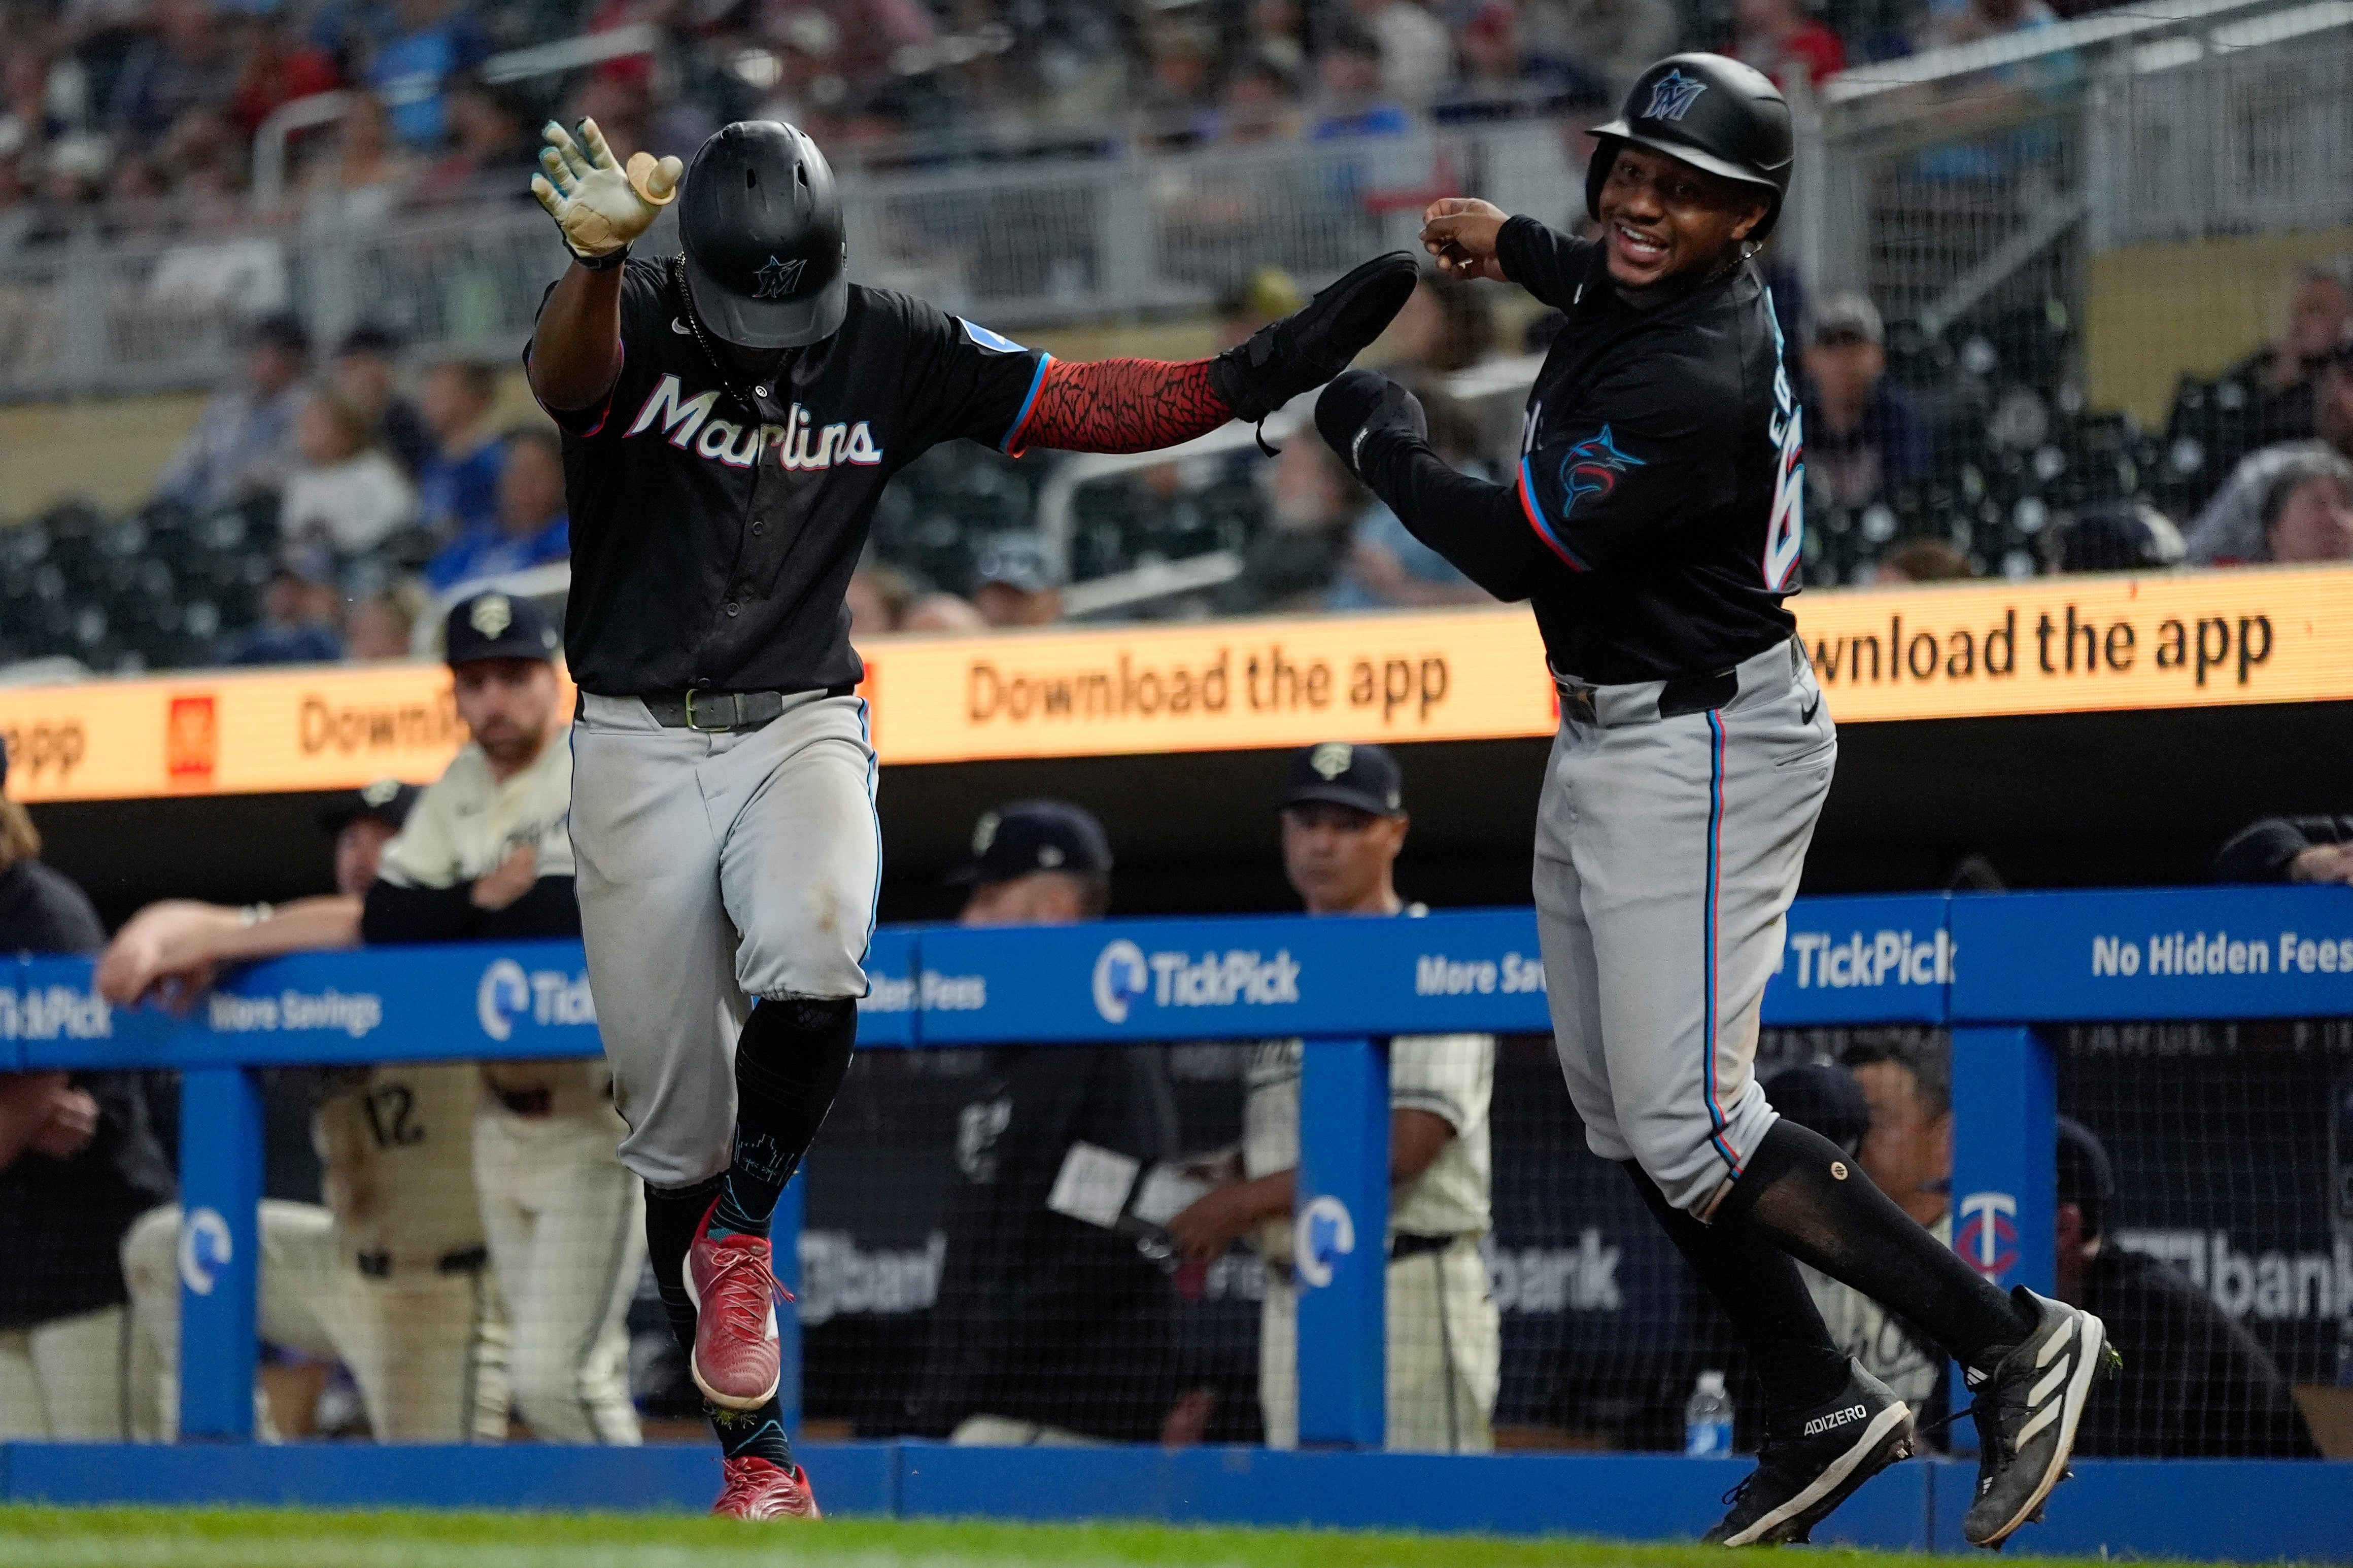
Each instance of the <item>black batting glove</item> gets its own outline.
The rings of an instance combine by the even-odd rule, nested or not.
[[[1420,439],[1427,438],[1427,421],[1421,404],[1408,388],[1376,372],[1351,368],[1332,380],[1318,397],[1314,416],[1319,433],[1354,475],[1363,478],[1359,461],[1365,441],[1377,431],[1394,431]]]
[[[1293,396],[1320,384],[1347,366],[1352,358],[1378,336],[1414,292],[1420,272],[1413,254],[1398,250],[1362,264],[1317,293],[1307,305],[1259,331],[1241,344],[1212,358],[1208,373],[1213,390],[1233,408],[1233,417],[1249,424],[1262,420]]]

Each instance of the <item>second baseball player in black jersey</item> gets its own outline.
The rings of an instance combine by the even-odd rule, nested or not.
[[[942,440],[1126,452],[1175,445],[1237,417],[1257,419],[1337,371],[1388,322],[1415,285],[1413,258],[1401,252],[1359,268],[1215,361],[1061,363],[908,297],[849,283],[841,202],[816,144],[789,125],[746,121],[710,137],[689,167],[638,153],[624,169],[589,121],[575,138],[551,124],[533,189],[561,228],[574,262],[546,296],[527,357],[534,393],[563,426],[574,561],[565,649],[580,689],[571,826],[586,961],[626,1133],[619,1156],[646,1184],[649,1259],[725,1454],[719,1511],[744,1518],[816,1517],[818,1508],[782,1431],[770,1215],[837,1093],[850,1056],[881,872],[874,765],[844,595],[889,476]],[[628,259],[629,245],[677,198],[682,253],[656,263]]]
[[[1842,1280],[1932,1332],[1983,1384],[1976,1405],[1983,1460],[1967,1538],[1993,1547],[2038,1511],[2064,1468],[2085,1398],[2112,1352],[2097,1318],[2022,1289],[2007,1298],[1904,1214],[1827,1140],[1776,1114],[1753,1074],[1759,1008],[1835,762],[1836,734],[1781,596],[1795,589],[1802,542],[1802,420],[1785,370],[1781,328],[1751,256],[1778,216],[1792,163],[1788,108],[1762,74],[1722,57],[1694,53],[1660,61],[1639,77],[1618,120],[1599,127],[1586,192],[1599,238],[1575,240],[1480,202],[1450,197],[1430,207],[1422,239],[1449,273],[1520,283],[1567,316],[1532,392],[1514,482],[1497,485],[1452,472],[1430,448],[1412,395],[1368,371],[1345,373],[1318,399],[1320,431],[1416,534],[1501,598],[1533,601],[1562,712],[1541,796],[1532,878],[1558,1056],[1593,1152],[1620,1163],[1686,1259],[1738,1326],[1767,1394],[1770,1421],[1760,1462],[1709,1538],[1728,1544],[1799,1541],[1869,1477],[1911,1452],[1912,1412],[1831,1342],[1793,1258]]]

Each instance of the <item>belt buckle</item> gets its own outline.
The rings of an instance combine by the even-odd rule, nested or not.
[[[1598,710],[1595,700],[1595,688],[1565,682],[1556,682],[1564,714],[1579,722],[1590,725],[1598,724]]]
[[[697,693],[692,688],[685,692],[684,708],[686,726],[689,730],[705,732],[723,732],[736,727],[741,716],[740,700],[735,693],[721,694],[728,697],[734,703],[735,720],[725,723],[704,724],[698,722],[695,711],[695,700]]]

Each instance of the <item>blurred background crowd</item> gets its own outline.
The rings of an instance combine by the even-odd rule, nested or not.
[[[441,608],[484,584],[560,601],[567,577],[560,450],[514,368],[538,291],[562,260],[523,184],[540,124],[593,115],[618,150],[686,153],[728,119],[774,115],[810,129],[845,174],[855,270],[1071,355],[1210,353],[1286,311],[1345,264],[1400,239],[1431,195],[1473,189],[1575,229],[1590,125],[1643,63],[1678,47],[1720,47],[1771,73],[1805,110],[1927,50],[2051,29],[2090,7],[2012,0],[407,0],[233,6],[208,0],[74,0],[12,7],[0,61],[0,402],[120,390],[180,397],[156,473],[1,490],[0,678],[26,680],[204,664],[399,658],[424,651]],[[1853,167],[1865,195],[1807,226],[1795,213],[1765,257],[1807,416],[1807,583],[1819,586],[2353,557],[2353,250],[2330,250],[2327,211],[2284,210],[2269,226],[2318,232],[2253,270],[2212,259],[2189,299],[2259,326],[2220,351],[2151,347],[2153,396],[2102,395],[2087,319],[2100,307],[2100,205],[2134,206],[2137,175],[2103,175],[2084,83],[2102,68],[2064,32],[2024,66],[1943,73],[1860,127],[1799,204],[1831,201]],[[1006,458],[963,444],[932,452],[893,481],[851,599],[858,634],[1471,603],[1484,597],[1279,417],[1272,457],[1234,427],[1173,458]],[[1368,358],[1414,384],[1450,460],[1500,475],[1511,466],[1520,403],[1556,320],[1515,289],[1430,278]],[[2253,159],[2310,136],[2239,117]],[[2282,78],[2248,103],[2311,97]]]

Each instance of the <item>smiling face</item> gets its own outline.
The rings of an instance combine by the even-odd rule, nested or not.
[[[1763,223],[1770,204],[1759,187],[1723,178],[1654,151],[1629,144],[1619,148],[1598,200],[1611,278],[1623,288],[1645,289],[1679,279],[1702,278],[1720,265],[1735,247]]]

